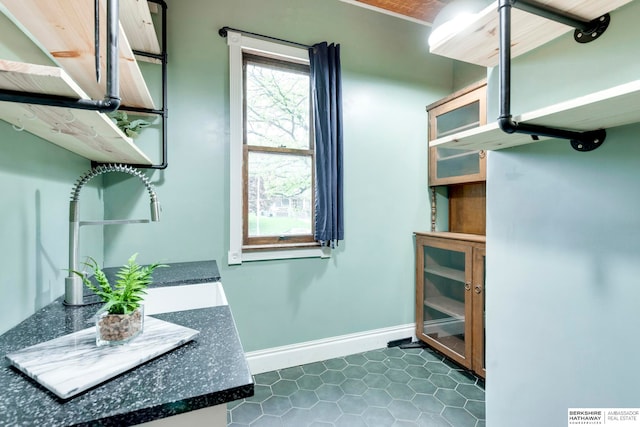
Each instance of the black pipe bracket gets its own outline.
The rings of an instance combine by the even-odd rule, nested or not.
[[[574,35],[575,40],[581,43],[592,42],[605,32],[611,20],[608,13],[589,22],[577,19],[562,12],[528,0],[499,0],[498,12],[500,16],[499,53],[500,107],[500,114],[498,120],[499,127],[506,133],[510,134],[514,133],[527,134],[537,141],[541,137],[548,137],[569,140],[571,147],[578,151],[585,152],[594,150],[602,145],[606,137],[606,129],[599,129],[584,131],[579,131],[536,124],[514,122],[511,112],[511,9],[515,7],[524,11],[576,28]]]
[[[601,146],[606,137],[606,130],[602,129],[598,129],[593,131],[584,132],[580,140],[571,139],[570,142],[571,146],[577,151],[585,152],[593,150]]]
[[[574,40],[579,43],[588,43],[595,40],[601,36],[605,32],[608,27],[610,23],[610,16],[608,13],[591,21],[589,29],[585,31],[586,30],[576,29],[574,32]]]

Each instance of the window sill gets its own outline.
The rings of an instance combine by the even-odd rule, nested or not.
[[[290,245],[268,245],[243,247],[241,252],[228,251],[228,265],[238,265],[244,262],[274,260],[305,258],[331,258],[331,248],[321,246],[316,244],[312,245],[306,244],[294,244]]]

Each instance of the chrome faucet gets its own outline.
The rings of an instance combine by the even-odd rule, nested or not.
[[[142,174],[139,170],[127,165],[117,164],[105,164],[93,168],[81,176],[73,187],[70,204],[69,231],[69,276],[65,278],[65,296],[64,303],[67,305],[84,305],[83,285],[81,277],[77,276],[73,271],[78,271],[78,263],[79,227],[86,225],[129,224],[136,223],[148,223],[151,221],[146,219],[126,220],[79,221],[79,213],[78,204],[80,192],[83,186],[90,180],[96,176],[110,172],[122,172],[139,178],[145,186],[150,196],[151,220],[155,222],[159,221],[159,216],[160,206],[155,192],[148,178]]]

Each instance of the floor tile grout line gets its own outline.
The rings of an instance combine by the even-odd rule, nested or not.
[[[467,388],[476,386],[482,394],[484,390],[484,383],[480,384],[478,377],[464,372],[458,367],[446,362],[442,356],[425,349],[417,351],[400,351],[392,349],[381,349],[357,354],[254,376],[256,387],[265,387],[258,393],[269,391],[254,402],[250,398],[238,404],[231,404],[228,417],[231,422],[230,426],[249,425],[241,424],[242,406],[246,401],[256,403],[262,413],[249,421],[255,422],[264,415],[263,406],[272,396],[288,403],[289,408],[282,412],[279,421],[286,424],[284,417],[294,409],[299,413],[311,415],[313,410],[320,402],[324,402],[326,407],[332,403],[338,412],[334,413],[333,426],[338,425],[341,418],[346,419],[353,408],[344,409],[338,403],[359,402],[365,405],[356,411],[363,425],[370,425],[365,415],[370,408],[387,411],[391,423],[405,418],[417,420],[435,419],[444,425],[451,425],[445,413],[447,408],[458,416],[463,415],[466,420],[463,425],[480,427],[484,425],[484,408],[476,408],[478,417],[467,408],[468,401],[484,403],[484,400],[477,400],[479,391]],[[382,379],[380,384],[366,384],[366,388],[360,387],[359,393],[355,386],[371,373],[363,368],[368,362],[383,364],[387,367],[377,378]],[[378,406],[367,401],[362,397],[370,390],[381,390],[387,397],[385,406]],[[336,393],[332,396],[333,402],[328,402],[316,392],[324,384],[331,386]],[[297,407],[292,397],[301,392],[310,399],[318,398],[315,403],[306,402],[304,409]],[[417,399],[428,398],[441,409],[435,413],[432,408],[421,408]],[[299,383],[306,375],[316,374],[320,385],[305,384],[303,389]],[[396,407],[414,408],[411,415],[388,412],[394,402]],[[355,372],[353,367],[346,376],[342,373],[350,366],[359,366],[362,370],[358,375],[352,376]],[[320,380],[320,376],[326,371],[334,371],[328,381]],[[429,381],[434,373],[440,376],[435,377],[442,387],[436,387]],[[431,384],[431,393],[423,389],[417,390],[418,384]],[[273,385],[282,380],[282,384],[283,390],[274,390]],[[312,423],[315,419],[305,420],[306,425]],[[403,381],[405,386],[405,394],[401,393]],[[285,397],[277,394],[286,390]],[[234,411],[239,415],[238,420],[234,416]],[[437,370],[426,369],[431,361],[430,367]],[[244,405],[248,409],[256,406]],[[437,397],[438,390],[449,390],[440,392]],[[394,390],[391,394],[386,390]],[[451,401],[452,397],[458,400]]]

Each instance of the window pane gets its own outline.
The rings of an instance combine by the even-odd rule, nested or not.
[[[300,235],[312,235],[312,164],[310,156],[248,152],[248,189],[249,237]]]
[[[310,108],[309,101],[310,80],[308,73],[251,62],[246,62],[246,141],[247,145],[306,149],[310,148],[309,129]]]

